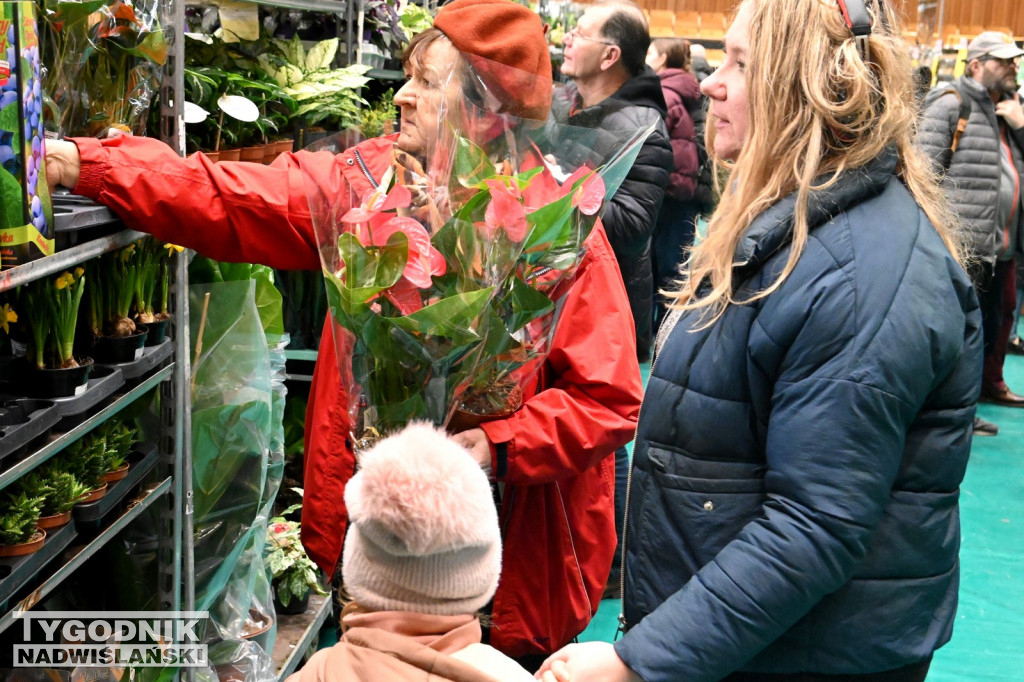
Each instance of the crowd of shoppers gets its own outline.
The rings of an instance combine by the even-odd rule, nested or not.
[[[356,679],[367,660],[374,680],[431,672],[443,679],[521,679],[527,670],[548,681],[685,680],[696,682],[923,682],[934,651],[951,638],[958,589],[958,490],[966,467],[978,398],[1024,406],[1001,378],[1017,297],[1012,262],[1020,247],[1024,111],[1009,85],[1023,50],[985,33],[968,47],[968,73],[951,90],[930,94],[919,141],[912,71],[894,9],[880,0],[742,0],[725,38],[724,61],[712,74],[698,45],[650,39],[643,11],[629,0],[605,0],[589,6],[566,36],[561,73],[573,81],[565,97],[537,87],[501,105],[536,119],[609,130],[655,128],[586,244],[586,254],[563,308],[551,351],[515,414],[449,437],[421,424],[383,441],[356,466],[333,343],[322,343],[306,420],[304,545],[329,576],[338,566],[355,605],[341,620],[346,632],[338,646],[315,656],[298,680]],[[306,204],[305,177],[358,198],[388,172],[395,149],[420,158],[427,154],[442,102],[487,79],[465,55],[497,62],[550,84],[551,66],[540,18],[512,0],[456,0],[440,8],[433,27],[413,39],[402,58],[408,80],[394,98],[401,111],[401,132],[335,154],[285,154],[269,167],[180,158],[159,141],[124,137],[49,143],[47,178],[112,207],[132,226],[219,259],[259,262],[283,269],[319,269],[317,243]],[[614,644],[571,644],[595,612],[606,583],[622,581],[624,635]],[[724,181],[716,204],[704,196],[712,172],[699,155],[704,139]],[[417,517],[403,519],[410,490],[437,491]],[[577,164],[595,150],[567,146],[549,151]],[[657,353],[641,412],[639,367]],[[465,76],[452,95],[437,86],[439,74]],[[693,243],[696,216],[711,209],[706,237]],[[972,103],[962,138],[953,139],[964,97]],[[450,532],[443,540],[417,530],[438,525]],[[609,573],[617,541],[624,564]],[[623,449],[636,427],[632,463]],[[961,244],[956,217],[970,238]]]

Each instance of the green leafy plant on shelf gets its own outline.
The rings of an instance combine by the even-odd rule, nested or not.
[[[267,539],[264,552],[264,561],[271,573],[277,596],[283,606],[288,606],[292,599],[301,600],[305,599],[311,590],[320,595],[327,594],[319,581],[317,567],[307,555],[301,543],[299,522],[287,520],[285,517],[301,508],[301,504],[296,504],[286,508],[280,515],[270,519],[267,532]],[[301,489],[293,489],[297,493],[301,495]]]
[[[40,495],[31,496],[23,490],[6,492],[0,499],[0,545],[12,545],[30,542],[37,532],[37,524],[45,499]]]
[[[66,448],[60,460],[62,469],[70,473],[91,491],[101,487],[104,483],[102,477],[107,471],[106,439],[95,432],[80,439]]]
[[[124,465],[133,447],[137,441],[138,429],[125,423],[117,421],[108,421],[97,429],[103,442],[103,463],[104,473],[115,471]]]
[[[78,268],[73,272],[65,272],[57,277],[40,280],[25,286],[21,293],[21,308],[30,333],[30,346],[27,356],[32,364],[40,369],[70,368],[80,366],[73,355],[73,349],[79,308],[84,293],[85,277],[83,268]]]
[[[309,126],[331,121],[339,130],[359,124],[361,106],[367,106],[367,102],[359,95],[359,91],[370,79],[364,75],[370,68],[360,63],[336,69],[332,67],[340,44],[337,38],[318,42],[307,51],[296,34],[291,41],[275,40],[271,41],[276,50],[258,56],[261,66],[283,89],[286,94],[299,104],[291,117]]]
[[[77,480],[74,475],[51,464],[22,478],[19,482],[19,487],[30,497],[42,496],[43,500],[41,511],[41,516],[51,516],[65,513],[70,510],[77,500],[89,492],[88,488]]]
[[[398,111],[393,101],[393,89],[389,89],[381,95],[380,99],[363,112],[360,130],[364,137],[368,139],[393,133],[398,116]]]

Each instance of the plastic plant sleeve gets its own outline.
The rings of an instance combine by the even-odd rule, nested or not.
[[[159,74],[167,58],[167,49],[163,29],[158,20],[158,0],[44,0],[45,16],[48,29],[46,63],[53,65],[44,85],[59,113],[59,133],[68,136],[83,135],[101,137],[110,126],[120,127],[136,134],[144,134],[150,103],[158,87]]]
[[[516,117],[515,101],[508,92],[533,92],[551,82],[474,56],[455,61],[430,94],[419,98],[415,124],[426,154],[405,154],[400,135],[390,169],[365,196],[330,196],[307,175],[306,189],[320,252],[341,377],[349,402],[350,430],[357,449],[417,418],[443,426],[471,391],[486,395],[503,380],[525,381],[548,353],[560,306],[569,289],[602,206],[621,184],[652,127],[641,130],[602,131]],[[600,139],[600,155],[567,157],[562,151],[590,144]]]

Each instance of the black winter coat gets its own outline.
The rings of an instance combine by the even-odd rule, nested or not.
[[[890,151],[865,168],[846,171],[831,189],[813,195],[808,219],[813,228],[797,266],[776,292],[752,304],[730,306],[715,324],[700,330],[695,314],[684,314],[657,355],[639,419],[626,521],[625,612],[628,632],[614,645],[620,658],[646,681],[713,682],[732,672],[854,674],[888,670],[923,660],[950,638],[957,604],[959,531],[958,496],[968,458],[982,362],[979,304],[969,280],[895,173],[896,154]],[[755,219],[736,250],[738,300],[773,283],[788,257],[794,198],[790,195]]]
[[[564,96],[557,96],[551,105],[555,122],[596,130],[594,137],[586,142],[578,138],[572,143],[559,147],[559,154],[576,166],[591,158],[605,159],[608,150],[622,143],[622,134],[655,125],[654,131],[644,143],[629,173],[611,200],[605,204],[602,221],[618,262],[629,299],[636,332],[638,356],[642,362],[649,358],[652,333],[653,280],[650,249],[651,239],[672,166],[672,150],[664,122],[665,104],[658,76],[648,67],[643,73],[629,80],[607,99],[591,107],[580,109],[581,98],[573,87],[566,88]]]

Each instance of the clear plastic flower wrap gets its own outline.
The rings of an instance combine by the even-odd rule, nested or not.
[[[158,19],[159,0],[44,0],[47,34],[44,41],[46,61],[50,66],[44,85],[57,110],[58,132],[66,136],[102,136],[109,127],[116,127],[138,134],[144,134],[150,103],[159,85],[159,75],[168,55],[163,29]]]
[[[509,93],[552,87],[550,81],[465,54],[447,67],[440,79],[435,68],[430,92],[419,95],[414,120],[404,121],[384,177],[372,179],[374,189],[361,196],[331,196],[308,175],[307,192],[322,263],[342,384],[347,392],[351,430],[357,449],[417,418],[458,430],[463,427],[449,423],[459,407],[484,419],[517,408],[518,387],[527,381],[548,353],[561,310],[602,207],[623,181],[651,129],[613,131],[575,127],[517,117]]]

